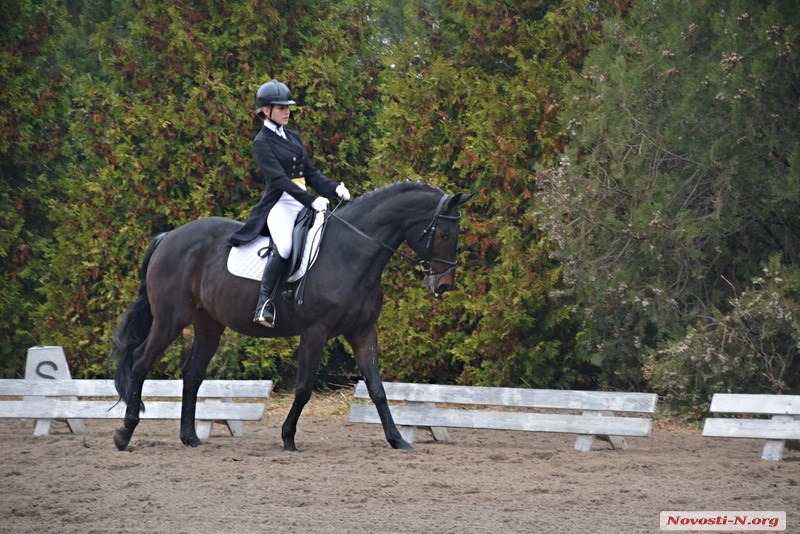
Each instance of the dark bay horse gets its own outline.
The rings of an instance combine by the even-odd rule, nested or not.
[[[253,337],[277,337],[300,336],[295,397],[282,428],[283,450],[295,451],[296,426],[303,408],[310,398],[326,341],[342,334],[352,348],[355,359],[380,416],[387,441],[397,450],[411,447],[400,435],[390,413],[378,367],[378,343],[376,325],[384,299],[380,276],[394,252],[425,267],[427,286],[438,295],[454,287],[460,208],[473,194],[448,195],[427,183],[404,181],[372,191],[330,214],[315,264],[306,272],[303,304],[279,298],[275,302],[277,317],[275,328],[267,328],[252,322],[260,282],[236,277],[227,272],[228,236],[242,226],[241,222],[215,217],[197,220],[155,237],[144,256],[138,297],[129,307],[113,338],[110,358],[118,361],[115,379],[117,391],[127,405],[123,426],[113,434],[116,447],[125,450],[140,419],[142,384],[155,361],[190,323],[194,329],[194,340],[183,367],[183,390],[180,437],[184,444],[197,447],[201,443],[195,431],[195,410],[198,390],[225,328]],[[396,250],[405,242],[417,256],[417,260]]]

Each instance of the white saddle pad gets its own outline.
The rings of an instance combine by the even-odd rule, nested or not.
[[[259,236],[258,238],[248,243],[231,248],[228,258],[227,267],[230,273],[236,276],[260,281],[267,261],[266,257],[260,257],[258,252],[271,244],[268,236]],[[316,259],[321,239],[321,231],[325,213],[317,212],[308,236],[300,263],[296,271],[288,278],[288,282],[293,282],[299,280],[313,264]]]

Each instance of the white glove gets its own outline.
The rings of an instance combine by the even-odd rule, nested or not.
[[[336,188],[335,192],[339,198],[345,201],[348,201],[352,198],[348,190],[342,182]]]
[[[329,201],[327,198],[322,197],[318,197],[312,202],[311,207],[317,212],[323,212],[328,209]]]

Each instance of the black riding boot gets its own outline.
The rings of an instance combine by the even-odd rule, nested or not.
[[[273,251],[267,261],[262,277],[258,303],[253,321],[262,325],[270,328],[274,327],[275,321],[275,314],[273,302],[285,265],[289,261]]]

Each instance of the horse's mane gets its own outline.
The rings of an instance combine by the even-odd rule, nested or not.
[[[427,190],[428,191],[437,191],[444,194],[441,189],[429,183],[407,179],[402,181],[383,186],[370,191],[356,198],[346,206],[341,209],[343,209],[357,206],[364,202],[369,202],[377,197],[382,197],[388,194],[393,196],[399,194],[411,191]]]

